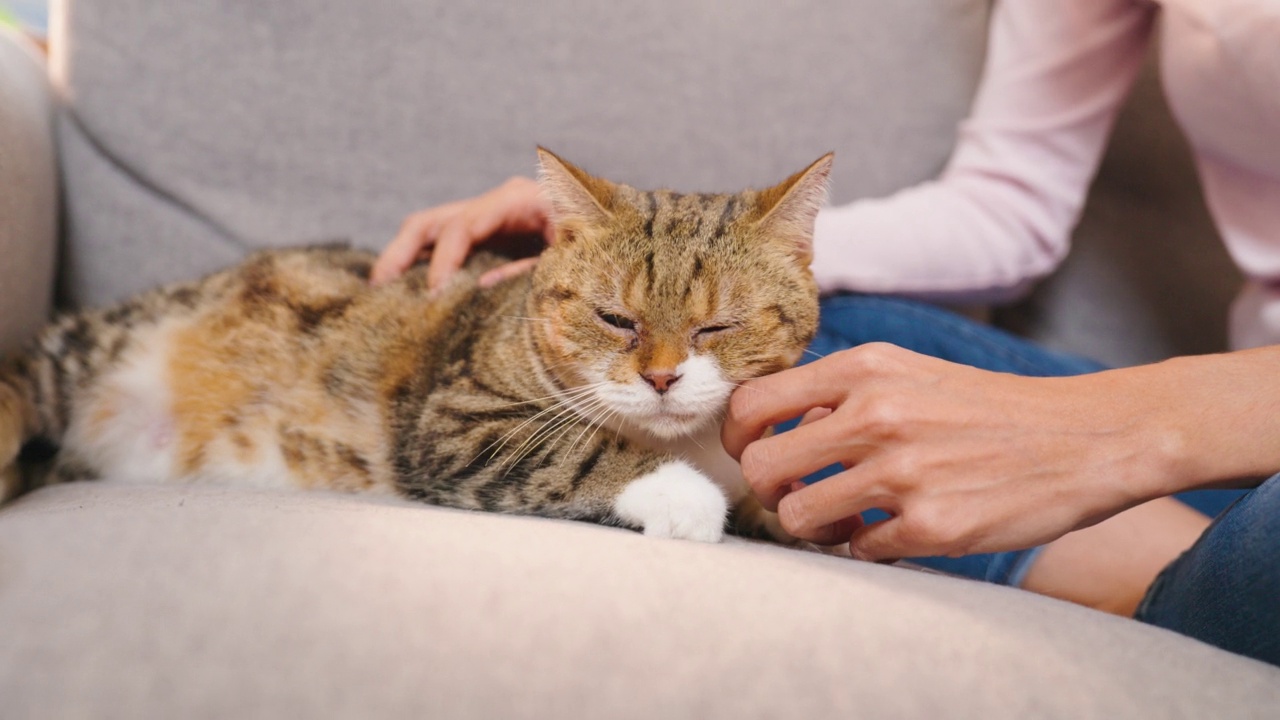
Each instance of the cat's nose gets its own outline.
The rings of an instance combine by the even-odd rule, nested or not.
[[[655,389],[660,394],[665,394],[682,376],[678,375],[673,372],[661,371],[649,371],[642,373],[643,379]]]

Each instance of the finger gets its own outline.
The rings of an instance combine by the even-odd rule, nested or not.
[[[792,482],[835,463],[855,463],[864,452],[857,444],[852,446],[847,426],[837,414],[823,420],[810,422],[785,433],[758,440],[748,445],[741,455],[741,467],[744,478],[767,509],[774,510],[786,487]]]
[[[848,542],[853,533],[864,526],[864,522],[861,517],[856,515],[816,529],[807,537],[800,538],[818,545],[826,546],[839,545]]]
[[[371,283],[380,284],[396,278],[412,265],[424,249],[433,243],[435,231],[440,225],[458,212],[458,205],[451,204],[410,216],[392,241],[383,251],[375,263],[371,276]]]
[[[531,271],[538,261],[538,257],[531,257],[509,263],[488,271],[479,277],[478,284],[480,288],[488,288],[510,279]]]
[[[830,415],[833,411],[829,408],[822,407],[818,407],[812,409],[805,414],[797,427],[801,427],[826,417]]]
[[[900,518],[892,518],[865,526],[855,531],[849,541],[850,554],[857,559],[874,562],[891,562],[907,557],[920,557],[928,554],[927,551],[909,546],[902,537],[902,522]]]
[[[440,288],[464,263],[473,246],[490,238],[503,228],[508,218],[509,210],[498,196],[490,195],[467,213],[456,218],[441,230],[439,239],[434,249],[427,273],[428,288]]]
[[[806,538],[818,532],[825,527],[858,515],[875,507],[891,511],[896,510],[896,502],[891,498],[872,493],[866,487],[865,472],[858,469],[845,471],[788,494],[779,501],[778,516],[785,530],[798,537]]]
[[[428,288],[433,289],[443,286],[446,281],[462,267],[475,240],[467,224],[460,219],[444,227],[433,249],[427,272],[427,280]]]
[[[770,425],[795,417],[817,406],[837,407],[847,393],[842,383],[833,380],[836,365],[825,363],[825,359],[744,383],[731,397],[728,413],[722,431],[722,443],[731,456],[739,458],[747,445],[759,437]]]

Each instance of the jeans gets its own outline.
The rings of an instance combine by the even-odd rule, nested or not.
[[[1280,486],[1275,477],[1247,495],[1244,491],[1201,491],[1179,494],[1178,499],[1211,517],[1219,518],[1194,548],[1170,566],[1153,585],[1137,616],[1141,620],[1190,635],[1231,650],[1280,664],[1280,650],[1276,644],[1280,626]],[[842,295],[822,300],[819,331],[806,355],[806,362],[868,342],[887,342],[918,352],[974,367],[1031,376],[1066,376],[1105,370],[1104,365],[1082,357],[1048,350],[1016,337],[924,303],[878,296]],[[951,574],[1014,586],[1019,585],[1041,548],[955,558],[911,558],[913,563]],[[841,470],[837,465],[806,477],[805,482],[816,482]],[[884,518],[884,514],[874,510],[865,516],[870,523]],[[799,422],[794,420],[779,427],[785,431]]]

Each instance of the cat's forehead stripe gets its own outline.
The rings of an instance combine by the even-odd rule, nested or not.
[[[651,192],[645,192],[644,195],[647,212],[644,219],[644,234],[647,236],[652,236],[654,223],[657,217],[658,209],[657,199],[655,193]]]
[[[726,236],[732,223],[739,219],[743,206],[738,195],[704,193],[686,194],[668,190],[641,192],[638,204],[644,236],[681,234],[690,239],[705,237],[709,241],[716,241]]]

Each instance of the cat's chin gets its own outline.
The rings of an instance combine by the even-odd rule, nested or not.
[[[698,414],[662,413],[633,420],[633,423],[654,437],[663,440],[672,440],[696,434],[706,428],[712,421],[714,416]]]

